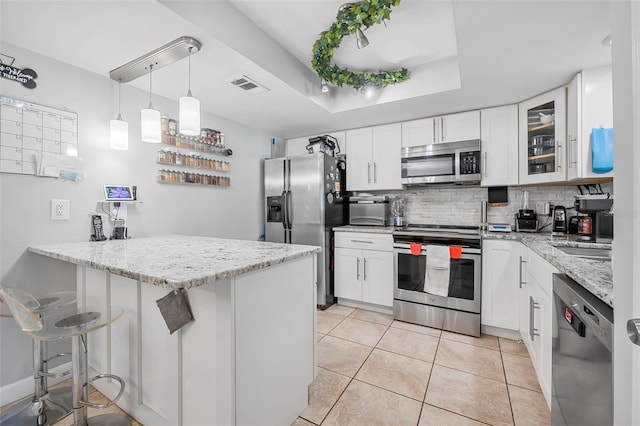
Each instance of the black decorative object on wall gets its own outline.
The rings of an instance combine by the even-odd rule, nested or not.
[[[7,79],[18,82],[26,88],[31,89],[35,88],[37,84],[35,80],[38,75],[33,69],[27,68],[21,69],[13,66],[15,58],[0,53],[0,76]],[[9,65],[4,62],[5,58],[10,58],[11,60]]]

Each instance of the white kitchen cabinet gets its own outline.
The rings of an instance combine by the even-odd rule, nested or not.
[[[613,171],[605,173],[594,173],[592,169],[592,156],[590,136],[592,129],[601,127],[608,128],[613,128],[612,83],[612,73],[611,66],[606,66],[588,69],[579,72],[567,87],[567,180],[613,177]]]
[[[437,143],[452,142],[480,139],[480,111],[471,111],[410,121],[402,123],[402,148],[426,145]]]
[[[485,326],[497,327],[515,331],[519,331],[519,309],[518,298],[521,284],[522,270],[520,261],[523,250],[527,250],[519,241],[499,240],[484,240],[482,250],[482,295],[481,324]]]
[[[345,138],[347,133],[343,131],[342,132],[320,133],[315,135],[302,137],[298,138],[288,139],[286,142],[286,156],[289,157],[295,156],[304,155],[308,154],[306,147],[309,143],[309,139],[313,137],[324,135],[332,136],[337,139],[341,152],[342,153],[346,153],[346,143]]]
[[[349,233],[337,232],[335,239],[335,295],[340,299],[346,299],[351,301],[362,302],[391,308],[393,304],[393,243],[391,234]]]
[[[566,180],[566,157],[565,153],[566,123],[566,97],[564,88],[560,88],[523,102],[519,104],[519,184],[534,184],[550,182],[560,182]]]
[[[520,299],[521,319],[521,336],[529,351],[542,391],[549,406],[551,399],[552,331],[553,307],[552,302],[553,274],[559,272],[556,268],[534,252],[528,248],[526,257],[525,282],[522,287]]]
[[[347,155],[347,190],[353,191],[372,190],[384,190],[401,189],[401,127],[400,123],[385,125],[346,131]]]
[[[481,110],[481,135],[482,175],[481,186],[510,186],[518,184],[518,105],[508,105],[499,107]]]

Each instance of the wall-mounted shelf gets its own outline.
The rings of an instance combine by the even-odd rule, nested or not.
[[[209,170],[214,170],[218,172],[230,172],[230,163],[198,154],[187,154],[167,148],[158,151],[156,161],[159,164],[165,164]]]
[[[155,180],[160,183],[194,184],[206,186],[213,186],[230,187],[230,178],[225,176],[220,176],[203,173],[189,172],[176,170],[160,169]]]

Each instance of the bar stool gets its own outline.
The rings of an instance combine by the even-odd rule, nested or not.
[[[32,339],[33,354],[34,394],[33,398],[23,400],[6,410],[0,417],[0,424],[4,426],[35,425],[43,425],[56,422],[72,412],[72,387],[65,387],[49,390],[47,378],[61,378],[71,374],[71,369],[60,373],[50,373],[48,368],[49,362],[55,359],[72,355],[68,353],[60,353],[46,359],[47,342],[39,339]],[[69,305],[76,301],[76,292],[66,291],[53,293],[37,299],[39,306],[33,308],[33,312],[41,318],[45,318],[49,313]],[[6,303],[0,297],[0,317],[13,317]]]
[[[128,418],[119,414],[105,414],[87,418],[87,407],[102,409],[114,405],[124,393],[125,383],[120,377],[110,374],[100,374],[88,380],[87,352],[88,344],[87,334],[109,325],[122,317],[124,311],[121,307],[113,306],[89,306],[85,308],[69,307],[60,309],[52,313],[45,318],[41,318],[35,311],[39,306],[39,302],[28,293],[14,288],[0,288],[0,297],[5,301],[22,330],[37,340],[47,341],[68,338],[72,338],[72,403],[74,422],[75,426],[101,425],[118,426],[126,426],[130,424]],[[120,384],[120,391],[112,401],[104,404],[95,404],[88,401],[88,387],[91,382],[104,378],[115,380]]]

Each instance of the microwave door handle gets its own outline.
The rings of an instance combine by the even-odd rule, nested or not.
[[[433,143],[436,143],[436,118],[433,118]]]

